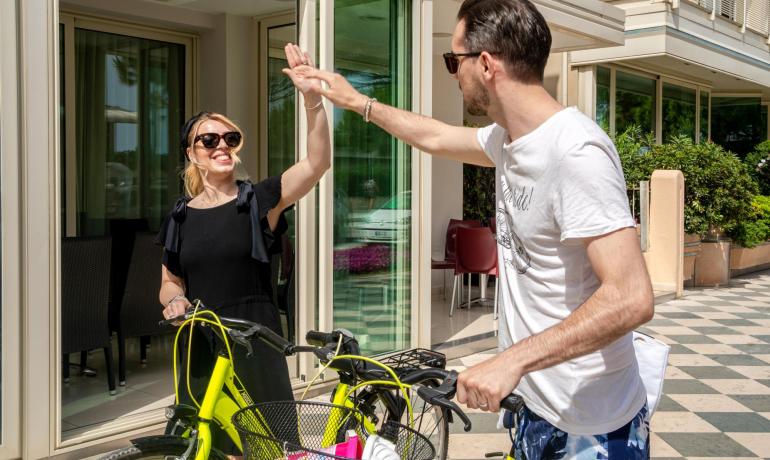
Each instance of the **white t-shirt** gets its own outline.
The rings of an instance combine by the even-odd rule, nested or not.
[[[495,124],[478,130],[478,142],[496,166],[496,214],[502,310],[500,321],[499,346],[502,351],[514,343],[560,323],[591,296],[600,284],[593,270],[581,239],[606,234],[635,224],[629,210],[626,188],[618,155],[611,141],[598,125],[575,108],[567,108],[555,114],[533,131],[511,143],[505,129]],[[601,434],[611,432],[629,422],[645,403],[646,395],[639,374],[630,332],[603,349],[524,376],[514,392],[521,395],[530,409],[561,430],[573,434]]]

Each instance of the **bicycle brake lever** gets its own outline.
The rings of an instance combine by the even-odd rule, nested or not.
[[[248,357],[252,356],[253,352],[253,348],[251,342],[248,337],[252,336],[249,331],[243,332],[233,329],[228,330],[228,334],[234,342],[238,343],[246,348]]]
[[[442,385],[438,387],[430,387],[419,385],[413,385],[412,389],[416,386],[418,395],[424,400],[430,404],[435,405],[450,410],[458,415],[464,423],[464,431],[471,431],[472,424],[470,420],[457,404],[447,399],[454,396],[455,391],[454,388],[455,383],[452,378],[456,379],[456,372],[454,376],[450,374]]]

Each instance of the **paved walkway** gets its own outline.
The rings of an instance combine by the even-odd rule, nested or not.
[[[770,458],[770,271],[734,279],[729,288],[687,290],[683,298],[657,305],[655,318],[641,329],[671,345],[663,398],[652,422],[652,460],[675,459],[743,459]],[[507,433],[496,430],[497,415],[475,412],[471,414],[475,427],[471,434],[463,434],[455,422],[450,443],[450,456],[454,459],[482,459],[487,452],[509,449],[510,443]],[[448,366],[460,370],[486,359],[493,350],[451,361]]]

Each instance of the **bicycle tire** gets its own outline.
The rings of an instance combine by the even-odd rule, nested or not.
[[[428,438],[434,446],[436,454],[435,460],[446,460],[448,454],[449,436],[449,421],[444,415],[441,408],[429,404],[420,398],[415,391],[408,390],[409,399],[412,406],[414,418],[414,424],[411,428]],[[408,415],[403,403],[404,397],[400,390],[382,390],[369,395],[367,403],[380,406],[376,411],[383,415],[382,420],[393,420],[410,427]],[[389,408],[392,404],[383,402],[382,396],[386,391],[402,403],[400,408]],[[418,383],[425,386],[438,386],[439,382],[430,379]],[[376,398],[380,401],[372,401]]]
[[[134,446],[127,447],[111,453],[100,460],[177,460],[183,455],[186,449],[182,446],[172,445],[166,446],[155,446],[151,448],[147,447],[141,448]]]

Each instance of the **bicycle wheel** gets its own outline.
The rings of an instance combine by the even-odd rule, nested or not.
[[[368,395],[366,403],[374,406],[374,412],[379,420],[393,420],[411,428],[426,437],[434,446],[436,455],[434,459],[443,460],[447,458],[449,439],[449,424],[440,407],[430,405],[419,397],[415,391],[407,391],[414,415],[414,422],[411,426],[402,391],[383,389],[373,394]],[[418,383],[424,386],[438,386],[438,382],[431,380],[426,380]]]

